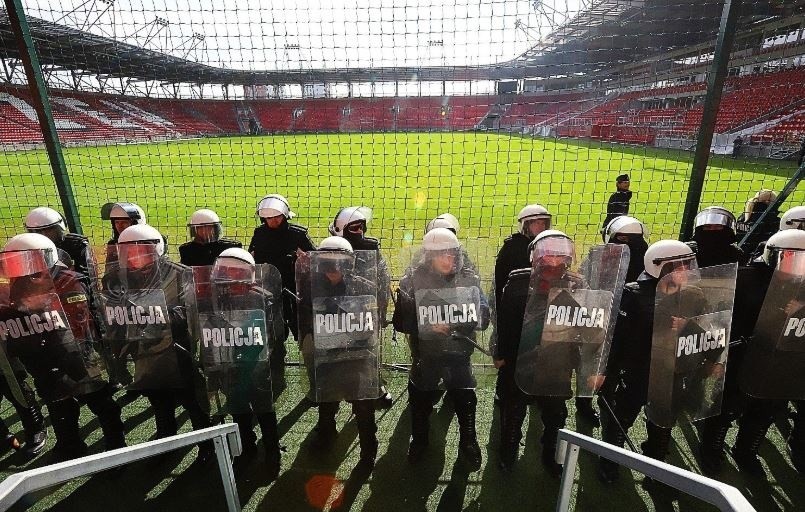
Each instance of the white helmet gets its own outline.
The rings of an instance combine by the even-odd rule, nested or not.
[[[0,256],[3,272],[8,278],[21,277],[38,273],[52,268],[58,261],[58,251],[53,241],[38,233],[25,233],[14,236],[6,243]],[[31,251],[41,251],[42,259],[32,256]],[[41,268],[43,263],[47,268]]]
[[[336,215],[333,221],[328,228],[329,233],[334,236],[344,236],[345,232],[349,226],[358,223],[362,225],[364,234],[367,229],[367,225],[371,217],[371,209],[364,206],[354,206],[350,207],[342,208]]]
[[[457,235],[458,229],[458,224],[456,218],[449,214],[444,214],[434,218],[428,222],[425,229],[425,233],[427,233],[433,229],[438,228],[445,228],[450,230]]]
[[[277,194],[271,194],[263,197],[259,202],[257,206],[257,216],[262,219],[274,217],[282,214],[287,219],[293,218],[296,214],[292,212],[288,201],[284,196]]]
[[[558,230],[548,229],[540,233],[530,242],[528,247],[529,253],[529,258],[532,264],[538,261],[545,256],[564,256],[570,258],[569,267],[575,258],[575,247],[571,238],[563,232]]]
[[[603,233],[604,243],[611,243],[613,238],[618,235],[638,235],[646,239],[648,234],[645,225],[637,219],[630,216],[622,215],[612,219],[605,228]]]
[[[146,224],[146,217],[142,208],[136,204],[125,202],[120,202],[118,203],[108,203],[102,207],[102,218],[108,220],[123,219],[127,219],[132,221],[134,225],[141,225]]]
[[[804,274],[803,267],[805,263],[805,232],[798,229],[788,229],[783,231],[779,231],[770,237],[766,243],[762,258],[765,263],[771,267],[778,268],[788,273],[800,275]]]
[[[317,249],[319,251],[340,252],[349,254],[353,254],[353,249],[350,243],[342,237],[334,236],[330,236],[321,241]]]
[[[146,224],[138,224],[126,228],[120,235],[118,239],[118,245],[135,244],[152,244],[156,246],[156,253],[160,256],[164,256],[164,241],[160,232],[155,228]]]
[[[426,251],[441,251],[451,249],[456,249],[460,247],[460,243],[457,237],[449,228],[437,227],[427,232],[423,239],[423,249]]]
[[[68,231],[66,223],[62,215],[54,209],[47,207],[38,207],[31,210],[26,216],[24,221],[26,229],[30,232],[41,232],[53,228],[57,228],[58,232],[58,239],[60,242]]]
[[[805,230],[805,206],[797,206],[791,208],[784,213],[780,221],[779,231],[794,229],[801,230]]]
[[[459,223],[456,217],[449,213],[444,213],[439,215],[430,221],[426,226],[425,234],[432,229],[439,227],[446,228],[452,230],[456,234],[458,234],[459,228]]]
[[[331,236],[324,239],[319,245],[317,251],[319,253],[318,257],[313,260],[315,266],[312,270],[322,273],[329,273],[335,270],[342,272],[348,272],[354,268],[355,261],[355,257],[353,249],[349,241],[341,237],[335,236]]]
[[[255,261],[252,255],[247,251],[241,248],[230,248],[223,251],[216,259],[212,271],[211,278],[216,281],[220,281],[224,280],[229,281],[253,282],[255,277]]]
[[[736,232],[736,220],[734,215],[728,210],[720,206],[711,206],[706,208],[697,214],[694,221],[694,229],[709,225],[723,226],[729,229],[734,235]]]
[[[192,214],[188,226],[190,237],[194,239],[198,238],[207,243],[218,241],[222,235],[222,224],[220,218],[213,210],[207,209],[200,209]],[[201,236],[196,228],[204,226],[213,226],[212,234]]]
[[[696,263],[695,254],[689,245],[677,240],[662,240],[650,245],[644,256],[644,266],[647,273],[655,278],[659,278],[682,265],[689,269],[696,269]]]
[[[527,235],[526,228],[528,221],[539,219],[543,219],[547,220],[547,229],[550,229],[552,216],[544,206],[537,204],[530,204],[521,209],[517,216],[520,228],[520,232]]]

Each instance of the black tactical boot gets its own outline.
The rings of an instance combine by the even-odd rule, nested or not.
[[[715,417],[705,420],[702,431],[701,442],[699,448],[700,464],[702,471],[705,475],[717,475],[721,470],[725,456],[724,449],[726,436],[730,426],[730,422],[726,419],[719,417]]]
[[[740,470],[754,476],[761,476],[765,474],[763,467],[758,455],[760,445],[765,438],[767,428],[765,425],[741,424],[736,441],[730,452]]]
[[[481,468],[482,458],[480,447],[477,440],[476,425],[476,415],[477,399],[474,390],[456,390],[453,395],[455,406],[455,411],[458,419],[460,436],[459,445],[460,454],[470,471],[476,471]]]
[[[575,400],[577,415],[592,426],[596,427],[600,425],[600,417],[598,412],[594,409],[591,397],[577,397]]]

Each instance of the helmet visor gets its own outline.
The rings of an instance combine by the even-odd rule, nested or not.
[[[538,214],[538,215],[526,217],[520,221],[521,225],[521,233],[528,236],[535,236],[541,232],[551,228],[551,216],[548,214]]]
[[[345,252],[331,251],[319,251],[317,257],[313,259],[314,266],[313,271],[322,274],[326,274],[351,272],[354,267],[354,255]]]
[[[118,259],[121,267],[131,270],[138,270],[155,264],[160,259],[157,243],[151,242],[140,242],[138,243],[125,243],[117,245]]]
[[[47,261],[43,250],[25,250],[23,251],[12,251],[0,253],[0,271],[2,275],[8,278],[13,278],[34,275],[48,271]]]
[[[571,266],[575,258],[575,247],[573,241],[568,238],[560,236],[550,236],[541,240],[534,245],[531,255],[532,264],[537,265],[543,265],[556,266],[560,265]]]
[[[805,275],[805,251],[801,250],[786,249],[782,249],[778,251],[777,263],[776,268],[782,272],[793,275],[801,276]]]
[[[659,275],[660,279],[669,274],[675,272],[683,272],[695,270],[698,270],[698,266],[696,261],[695,254],[691,253],[689,254],[664,258],[658,258],[652,261],[661,268]]]
[[[215,223],[191,225],[189,227],[189,233],[191,238],[202,243],[211,243],[220,240],[222,233],[222,224],[220,223]]]
[[[805,216],[794,216],[796,217],[789,218],[785,220],[784,224],[786,227],[786,229],[790,229],[805,230]]]
[[[708,210],[698,214],[695,219],[695,228],[698,228],[706,226],[723,226],[735,232],[735,220],[733,216],[717,210]]]
[[[253,283],[255,278],[255,269],[250,263],[236,258],[226,257],[222,258],[218,258],[215,263],[212,272],[211,279],[215,282],[228,282]]]
[[[448,249],[434,250],[425,251],[425,255],[430,262],[433,270],[442,275],[448,275],[457,273],[463,266],[463,252],[461,248],[452,248]]]

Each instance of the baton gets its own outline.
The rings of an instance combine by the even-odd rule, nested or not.
[[[626,442],[632,451],[636,453],[638,452],[635,445],[631,440],[627,432],[619,421],[610,405],[606,399],[601,393],[597,395],[606,407],[611,417],[615,422],[620,431],[624,434]]]
[[[454,339],[462,340],[467,342],[473,346],[478,350],[488,356],[492,357],[491,353],[485,349],[473,340],[470,338],[457,332],[452,330],[451,335]]]

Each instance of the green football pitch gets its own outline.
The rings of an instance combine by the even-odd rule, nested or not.
[[[98,218],[100,206],[109,201],[134,201],[145,208],[150,223],[161,229],[171,241],[171,256],[186,237],[186,220],[196,208],[214,208],[222,217],[227,235],[247,243],[255,224],[254,207],[261,195],[280,192],[290,198],[299,223],[309,227],[315,242],[326,236],[326,227],[339,207],[362,204],[374,209],[369,234],[379,237],[397,278],[429,218],[448,210],[461,220],[460,236],[488,279],[499,243],[515,229],[515,214],[525,203],[540,202],[554,212],[554,226],[576,238],[579,256],[596,241],[615,176],[629,172],[634,193],[631,212],[649,226],[652,240],[677,236],[693,156],[687,152],[586,142],[523,138],[487,133],[390,134],[332,134],[219,138],[157,143],[68,148],[64,152],[84,229],[98,249],[109,239],[109,225]],[[258,460],[238,480],[244,510],[548,510],[554,508],[559,482],[544,474],[539,463],[541,424],[536,407],[528,416],[520,461],[511,475],[497,470],[498,415],[493,406],[493,376],[487,367],[479,366],[478,431],[484,454],[484,468],[468,475],[456,462],[458,434],[449,401],[439,405],[432,418],[430,455],[417,467],[408,466],[405,456],[410,429],[405,374],[389,370],[385,374],[396,399],[392,409],[378,412],[380,448],[377,467],[367,480],[351,473],[358,459],[356,425],[347,405],[339,412],[340,439],[331,453],[317,455],[310,446],[317,412],[304,406],[305,380],[295,367],[288,370],[288,386],[276,403],[284,451],[279,481],[267,486]],[[191,467],[195,451],[131,466],[119,474],[82,479],[27,498],[15,509],[48,510],[223,510],[223,492],[215,466]],[[780,417],[761,449],[768,476],[760,480],[741,475],[730,461],[720,479],[739,488],[759,510],[798,509],[805,500],[805,485],[791,466],[783,441],[790,429],[790,418]],[[26,210],[41,203],[59,207],[44,151],[0,152],[2,238],[18,233]],[[709,166],[702,205],[720,204],[739,214],[745,201],[761,187],[780,190],[795,170],[792,163],[713,157]],[[595,460],[582,454],[574,497],[576,510],[711,510],[690,498],[647,494],[639,484],[642,477],[625,473],[618,485],[602,486],[595,477]],[[119,394],[131,444],[147,440],[154,432],[153,419],[143,399],[130,400]],[[699,439],[695,427],[676,428],[670,462],[698,472],[695,451]],[[49,463],[47,453],[30,462],[7,453],[0,458],[0,476]],[[99,424],[85,411],[81,424],[94,452],[102,450]],[[386,332],[387,353],[404,359],[405,341]],[[598,430],[576,421],[571,400],[568,428],[598,436]],[[22,428],[6,401],[0,413],[15,432]],[[641,418],[631,432],[636,444],[646,438]],[[802,192],[796,192],[788,204],[802,204]]]

